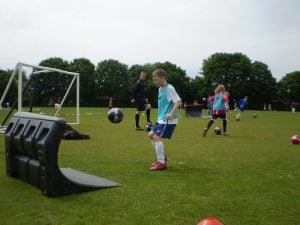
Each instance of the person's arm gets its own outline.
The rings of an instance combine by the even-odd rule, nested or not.
[[[175,102],[173,107],[171,111],[166,116],[168,120],[174,119],[173,118],[174,113],[177,111],[177,110],[181,104],[181,100],[177,100],[179,101]]]
[[[181,100],[174,87],[172,86],[170,86],[168,91],[167,94],[167,98],[173,102],[174,102],[174,105],[172,109],[166,116],[168,120],[169,120],[173,119],[173,115],[177,110],[181,104]]]
[[[225,110],[228,111],[230,107],[229,104],[228,95],[229,97],[228,92],[225,92],[225,95],[223,96],[223,100],[225,104]]]

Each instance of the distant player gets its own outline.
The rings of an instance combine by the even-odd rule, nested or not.
[[[146,72],[144,71],[142,71],[139,76],[139,79],[137,80],[135,88],[134,87],[133,97],[131,101],[132,103],[136,103],[137,109],[136,113],[135,114],[135,129],[138,130],[145,130],[139,126],[141,112],[145,110],[145,108],[146,100],[145,102],[146,96],[146,90],[144,82],[146,78]]]
[[[162,69],[158,69],[153,72],[152,76],[154,84],[159,88],[158,93],[158,117],[157,121],[152,128],[148,135],[154,147],[156,154],[157,160],[153,163],[149,169],[153,171],[159,170],[163,170],[167,168],[167,159],[164,153],[164,146],[162,140],[164,138],[172,139],[171,138],[174,130],[178,122],[178,114],[177,110],[181,104],[181,100],[175,89],[172,85],[167,83],[166,79],[167,73]]]
[[[246,97],[244,99],[240,99],[239,104],[238,112],[237,116],[240,117],[241,112],[242,112],[247,108],[248,104],[248,96],[244,96]]]
[[[212,102],[212,117],[208,123],[207,127],[203,129],[203,137],[206,137],[208,131],[211,126],[214,122],[215,120],[219,118],[223,120],[223,132],[224,136],[228,136],[227,130],[227,126],[226,113],[228,109],[228,92],[225,92],[225,88],[224,85],[221,84],[217,86],[217,87],[215,90],[215,95],[211,97],[210,98],[210,102]]]
[[[109,97],[111,98],[109,98],[108,109],[112,109],[113,107],[113,98]]]

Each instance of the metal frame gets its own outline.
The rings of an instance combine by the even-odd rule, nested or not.
[[[79,100],[80,92],[79,87],[80,89],[80,74],[59,69],[41,66],[37,66],[19,62],[16,66],[4,91],[2,96],[0,100],[0,109],[2,108],[2,104],[5,98],[13,80],[18,72],[18,112],[22,112],[22,81],[22,75],[23,67],[28,67],[36,69],[42,71],[33,72],[35,73],[56,72],[60,73],[74,76],[59,106],[56,111],[55,115],[56,117],[61,108],[64,103],[65,100],[68,95],[70,90],[76,80],[76,122],[74,123],[68,123],[71,124],[79,124],[80,122],[80,114],[79,109],[80,105]]]

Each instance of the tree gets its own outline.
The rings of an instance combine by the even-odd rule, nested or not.
[[[240,53],[235,53],[231,54],[227,53],[216,53],[203,61],[202,72],[205,82],[210,93],[214,93],[213,92],[215,88],[218,84],[224,84],[227,89],[230,93],[230,97],[233,99],[242,97],[249,94],[250,89],[248,85],[248,81],[250,80],[251,72],[251,63],[250,59],[246,56]]]
[[[168,73],[167,81],[174,85],[183,102],[191,103],[195,99],[199,100],[209,95],[213,94],[216,86],[222,82],[230,93],[230,99],[232,104],[234,99],[238,100],[247,95],[249,98],[249,104],[250,108],[260,108],[265,103],[274,103],[278,93],[278,99],[282,98],[281,103],[289,103],[298,101],[299,97],[298,79],[300,71],[296,71],[288,75],[278,83],[280,88],[278,92],[278,84],[265,63],[256,61],[252,62],[247,56],[241,53],[215,53],[203,61],[202,70],[197,77],[191,78],[186,75],[186,71],[168,61],[163,63],[159,62],[152,64],[148,63],[143,65],[132,65],[128,70],[128,66],[116,60],[110,59],[99,62],[97,67],[86,58],[78,58],[69,63],[69,62],[57,57],[49,58],[41,61],[39,65],[49,67],[80,73],[80,102],[82,106],[92,106],[99,105],[100,99],[105,100],[105,105],[107,105],[109,96],[116,101],[122,102],[122,106],[129,106],[132,95],[133,88],[141,71],[146,71],[147,75],[146,84],[147,97],[154,107],[157,100],[157,89],[154,85],[152,79],[152,74],[155,69],[162,68]],[[46,105],[51,101],[58,102],[62,99],[73,77],[71,76],[50,72],[40,74],[33,79],[29,87],[30,93],[24,95],[23,101],[30,102],[30,96],[35,88],[34,103],[41,105]],[[0,71],[0,88],[3,88],[3,83],[7,83],[9,76],[5,78],[6,71]],[[73,98],[76,95],[74,87],[69,95]],[[65,103],[68,104],[68,98]]]
[[[63,70],[68,70],[66,69],[70,66],[69,65],[68,61],[63,60],[62,58],[56,57],[52,57],[41,61],[38,65],[48,67],[55,68]]]
[[[62,74],[55,72],[45,73],[39,74],[35,76],[31,75],[30,78],[32,79],[30,88],[33,93],[34,90],[34,103],[37,105],[47,105],[51,102],[60,102],[62,99],[72,79],[72,77],[68,75]],[[40,62],[39,65],[42,66],[60,69],[67,70],[69,63],[60,58],[54,57],[56,58],[49,58]]]
[[[83,58],[77,58],[79,59],[74,59],[70,64],[67,71],[76,72],[80,74],[80,105],[83,106],[90,106],[95,105],[95,104],[97,100],[95,96],[96,87],[95,84],[95,66],[94,64],[90,62],[90,60]],[[75,93],[75,89],[73,89],[73,91],[72,95],[76,94]]]
[[[110,59],[109,60],[105,60],[99,63],[98,64],[96,70],[96,87],[97,93],[96,95],[99,100],[104,99],[108,100],[109,97],[111,97],[115,100],[120,101],[129,101],[128,97],[130,94],[128,89],[129,85],[128,72],[128,66],[116,60]]]
[[[276,97],[276,93],[277,89],[276,82],[266,64],[256,61],[252,63],[248,57],[240,53],[235,53],[231,54],[227,53],[215,53],[203,62],[203,74],[206,85],[212,94],[214,88],[219,84],[224,84],[226,88],[230,93],[231,103],[235,99],[237,101],[245,96],[249,96],[249,108],[255,108],[262,107],[263,103],[272,102]]]
[[[206,87],[206,83],[204,77],[200,76],[196,76],[195,78],[190,80],[190,88],[191,92],[189,96],[190,97],[186,99],[187,101],[187,103],[189,103],[194,99],[199,99],[199,100],[203,98],[203,97],[207,98],[208,94],[210,94],[210,90],[209,92]]]
[[[251,94],[249,94],[251,99],[251,104],[256,108],[263,108],[263,104],[272,103],[277,98],[276,93],[277,95],[277,85],[276,80],[272,75],[270,70],[269,70],[267,65],[261,62],[256,61],[252,63],[252,72],[251,76],[249,80],[249,85],[251,88]]]
[[[6,102],[9,102],[11,106],[11,104],[17,99],[17,76],[16,76],[12,83],[12,84],[7,94],[5,99],[4,99],[2,107],[5,107]],[[8,83],[11,75],[14,72],[12,71],[8,71],[0,70],[0,98],[1,98]]]
[[[281,103],[282,103],[288,107],[289,107],[293,104],[295,106],[300,104],[300,71],[295,71],[285,75],[279,82],[278,84],[279,88],[278,94],[281,101]]]

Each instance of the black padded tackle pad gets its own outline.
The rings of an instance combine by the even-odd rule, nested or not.
[[[56,196],[80,192],[89,191],[97,189],[120,186],[121,184],[69,168],[59,168],[58,163],[58,156],[59,146],[64,133],[68,126],[64,120],[60,118],[24,112],[17,112],[11,119],[6,130],[5,135],[6,172],[8,176],[19,178],[41,189],[42,193],[47,196]]]

